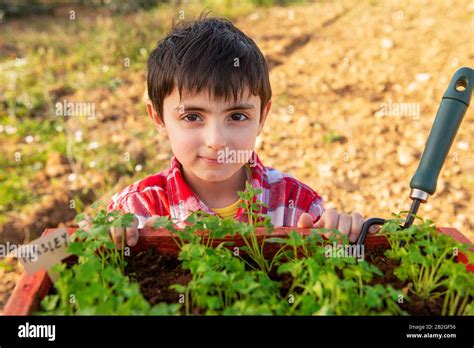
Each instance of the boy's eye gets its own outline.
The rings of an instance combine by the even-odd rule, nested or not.
[[[194,122],[198,119],[196,118],[200,118],[200,116],[196,114],[187,114],[189,115],[185,115],[182,119],[187,121],[188,122]]]
[[[195,122],[203,119],[200,116],[196,114],[188,114],[184,116],[183,115],[182,120],[184,120],[187,122]],[[235,121],[239,122],[244,121],[249,117],[242,113],[235,113],[231,115],[232,120]]]
[[[234,113],[233,115],[232,113],[232,117],[231,115],[233,121],[243,121],[248,118],[245,114],[241,113]],[[242,119],[241,117],[240,119],[238,118],[233,117],[235,116],[241,116],[245,118]]]

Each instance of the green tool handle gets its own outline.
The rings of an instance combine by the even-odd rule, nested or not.
[[[474,81],[474,70],[468,67],[464,67],[457,70],[452,79],[443,97],[436,116],[434,123],[427,141],[425,147],[420,163],[410,183],[410,188],[421,190],[431,195],[435,192],[438,178],[441,169],[445,161],[458,129],[470,102]]]

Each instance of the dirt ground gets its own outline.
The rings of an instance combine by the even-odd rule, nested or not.
[[[458,1],[454,7],[450,2],[406,1],[393,5],[390,1],[371,6],[361,2],[357,5],[341,2],[314,5],[294,9],[293,13],[280,9],[271,16],[272,20],[248,18],[237,23],[258,42],[269,59],[271,67],[271,80],[276,102],[266,125],[258,150],[266,164],[290,173],[307,183],[324,197],[328,207],[334,207],[343,212],[357,211],[368,217],[390,217],[390,213],[410,209],[409,183],[415,172],[442,97],[454,72],[461,66],[472,66],[474,59],[474,41],[470,33],[474,27],[474,3]],[[472,106],[466,114],[439,178],[437,191],[419,210],[420,216],[434,220],[438,226],[456,227],[474,241],[474,157],[472,153],[472,132],[474,125]],[[403,116],[393,107],[399,103],[414,103],[414,111]],[[329,139],[324,136],[332,131],[337,135]]]
[[[454,72],[461,66],[474,66],[474,3],[470,1],[452,1],[432,2],[419,0],[415,1],[348,2],[340,1],[273,8],[257,11],[234,22],[237,26],[254,39],[268,59],[273,93],[273,105],[256,149],[264,164],[291,174],[312,187],[325,199],[327,208],[333,207],[342,212],[358,211],[365,217],[391,218],[391,213],[410,209],[409,184],[417,166],[442,96]],[[419,210],[420,216],[434,220],[438,226],[455,227],[474,241],[474,161],[473,150],[474,114],[472,106],[466,114],[440,176],[436,193]],[[142,99],[145,85],[145,72],[130,72],[117,93],[111,94],[98,90],[88,95],[89,99],[107,105],[119,113],[98,114],[102,126],[89,129],[89,134],[116,144],[125,144],[146,161],[151,154],[142,150],[141,139],[133,136],[150,128],[150,120],[143,113]],[[34,223],[30,216],[17,216],[9,222],[12,230],[37,232],[62,223],[70,226],[73,216],[67,212],[54,214],[54,207],[68,205],[67,179],[72,170],[63,159],[53,159],[58,167],[56,172],[44,173],[37,183],[45,187],[52,177],[64,183],[64,191],[47,192],[48,199],[37,204]],[[90,194],[88,189],[100,187],[107,173],[99,173],[78,184],[86,204],[97,198],[107,198],[129,182],[117,176],[115,186],[101,191],[99,197]],[[0,310],[19,276],[19,266],[1,276]],[[154,143],[159,154],[154,156],[166,166],[171,154],[169,146],[157,138]],[[408,105],[411,111],[401,115],[396,109]],[[69,98],[81,100],[80,91]],[[73,133],[75,124],[69,124]]]

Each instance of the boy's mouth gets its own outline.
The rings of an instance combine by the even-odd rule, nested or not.
[[[220,165],[224,164],[223,162],[219,162],[217,158],[211,158],[200,156],[199,157],[205,164],[214,166],[216,165]]]

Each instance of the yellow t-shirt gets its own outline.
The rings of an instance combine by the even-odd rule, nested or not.
[[[237,201],[225,207],[219,208],[211,208],[216,214],[223,218],[232,217],[236,215],[238,208],[239,202],[240,204],[241,199],[238,199]],[[251,172],[250,168],[248,164],[247,164],[243,167],[245,167],[247,174],[247,180],[250,180],[251,176]]]
[[[240,199],[230,205],[222,208],[212,208],[213,211],[218,215],[223,218],[232,217],[234,217],[237,212],[238,208],[238,204],[240,203]]]

